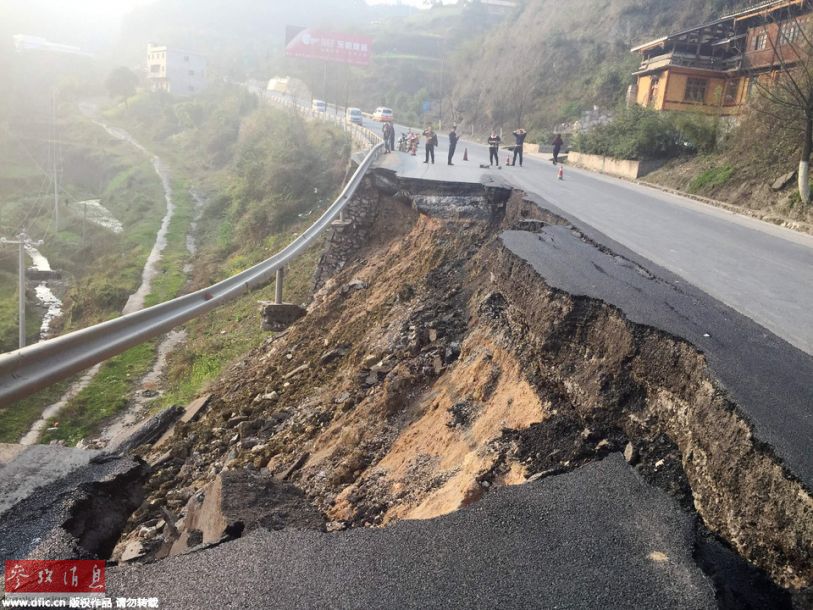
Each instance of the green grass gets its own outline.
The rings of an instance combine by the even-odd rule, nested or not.
[[[98,431],[103,423],[118,414],[127,407],[129,393],[135,383],[149,371],[155,358],[156,341],[151,341],[135,347],[126,352],[107,361],[92,382],[75,397],[61,412],[58,416],[49,422],[49,427],[59,422],[56,430],[44,433],[39,441],[46,444],[52,440],[62,440],[71,446]]]
[[[261,330],[261,321],[257,301],[274,299],[274,287],[273,282],[268,286],[244,296],[233,303],[215,310],[203,317],[189,322],[186,327],[188,336],[187,342],[171,355],[167,372],[167,390],[159,404],[163,407],[179,404],[186,404],[196,397],[209,383],[217,378],[231,362],[262,343],[271,334]],[[313,275],[323,248],[322,243],[312,247],[296,260],[287,271],[284,289],[284,301],[302,304],[308,301]],[[277,252],[291,240],[290,232],[269,237],[266,243],[268,252]],[[252,262],[244,261],[246,267],[259,259]],[[233,266],[234,259],[230,259],[229,266]]]
[[[91,437],[99,433],[104,425],[127,408],[128,398],[137,387],[141,380],[151,369],[155,360],[157,341],[152,341],[136,347],[106,362],[101,368],[98,374],[84,390],[66,406],[56,419],[60,422],[57,429],[43,435],[42,442],[53,440],[62,440],[69,444],[74,444],[83,438]],[[145,307],[169,300],[180,294],[186,281],[183,268],[190,256],[186,247],[186,238],[193,215],[192,200],[184,181],[173,180],[173,200],[176,207],[167,232],[167,243],[159,263],[159,273],[153,280],[150,293],[145,300]]]
[[[38,420],[45,406],[52,404],[61,398],[74,379],[68,379],[50,386],[34,395],[16,402],[8,408],[0,410],[0,443],[16,443],[29,431],[34,422]]]
[[[687,188],[689,193],[696,193],[704,191],[708,192],[725,184],[730,180],[734,172],[734,167],[727,165],[722,166],[710,169],[697,176],[691,180]]]
[[[71,287],[64,299],[65,305],[64,328],[65,332],[118,316],[127,298],[140,284],[142,267],[152,247],[163,215],[164,201],[163,189],[150,161],[129,146],[113,144],[103,153],[110,156],[102,167],[109,178],[98,193],[85,193],[78,185],[69,185],[69,190],[77,196],[98,197],[125,226],[125,233],[118,235],[90,223],[83,227],[81,208],[64,207],[62,231],[49,237],[41,249],[55,268],[61,268]],[[150,369],[155,356],[154,342],[147,348],[136,348],[106,363],[97,378],[59,416],[60,430],[46,435],[43,440],[61,439],[72,443],[98,430],[101,424],[123,408],[125,392]],[[185,239],[192,213],[189,198],[181,182],[175,184],[176,213],[168,231],[167,259],[162,264],[162,272],[155,278],[149,302],[157,302],[175,296],[184,284],[182,269],[186,254]],[[44,407],[58,400],[70,384],[63,382],[0,411],[0,438],[8,442],[17,441],[39,417]],[[5,260],[0,276],[0,339],[8,350],[17,346],[16,274],[5,270],[13,261]],[[5,190],[1,203],[9,222],[16,222],[25,202],[7,200]],[[44,234],[49,230],[50,215],[49,211],[31,220],[32,235]],[[35,337],[40,321],[34,310],[28,316],[29,336]],[[86,126],[90,133],[98,135],[96,126]]]

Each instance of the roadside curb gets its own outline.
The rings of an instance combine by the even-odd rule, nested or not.
[[[772,225],[781,227],[809,235],[813,235],[813,225],[800,221],[791,221],[773,217],[763,213],[738,206],[717,200],[689,193],[654,183],[643,180],[635,180],[630,182],[662,191],[671,194],[687,198],[702,203],[725,210],[732,213],[752,218]]]
[[[591,170],[575,164],[570,165],[589,172],[607,176],[631,183],[652,188],[670,194],[682,197],[725,210],[731,213],[755,219],[774,226],[778,226],[804,234],[813,235],[813,224],[801,221],[792,221],[770,216],[761,212],[710,198],[685,192],[644,180],[633,180],[612,174]],[[551,155],[543,153],[533,153],[525,152],[526,156],[549,160]]]

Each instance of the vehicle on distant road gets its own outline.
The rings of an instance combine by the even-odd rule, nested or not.
[[[327,103],[322,100],[314,99],[312,103],[312,110],[316,112],[327,112]]]
[[[363,117],[362,112],[359,108],[351,107],[347,108],[346,115],[346,120],[348,123],[363,124]]]
[[[393,111],[389,108],[385,107],[377,107],[373,115],[373,120],[381,122],[392,122],[394,119],[393,115]]]

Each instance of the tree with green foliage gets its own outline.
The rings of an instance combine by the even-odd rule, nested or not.
[[[137,75],[127,67],[121,66],[113,70],[108,76],[105,82],[105,86],[111,97],[118,97],[122,99],[126,105],[129,98],[135,95],[139,80]]]

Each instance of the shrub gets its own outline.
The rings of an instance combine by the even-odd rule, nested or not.
[[[696,176],[688,185],[688,192],[695,193],[702,190],[709,191],[723,185],[728,182],[734,172],[734,168],[728,165],[712,168]]]
[[[587,132],[579,134],[575,141],[576,150],[580,152],[634,160],[669,158],[699,152],[711,152],[716,145],[718,118],[684,113],[662,113],[638,106],[634,106],[620,111],[609,124],[597,127]]]

